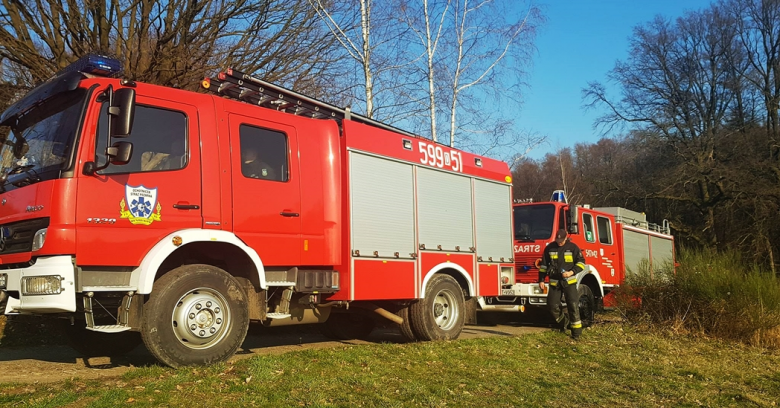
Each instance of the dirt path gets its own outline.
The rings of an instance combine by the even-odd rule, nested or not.
[[[62,381],[71,378],[94,379],[118,376],[136,367],[148,366],[158,364],[144,347],[140,346],[123,358],[100,357],[87,359],[83,358],[67,345],[47,345],[28,347],[0,347],[0,372],[2,376],[1,382],[41,383]],[[346,341],[333,341],[321,335],[315,326],[296,326],[273,328],[252,325],[246,340],[233,358],[234,360],[259,355],[279,354],[297,350],[335,347],[347,344],[366,344],[384,342],[402,343],[403,339],[397,330],[385,329],[376,330],[367,341],[356,340]],[[549,329],[542,326],[533,326],[509,324],[492,326],[469,325],[465,327],[460,338],[465,339],[496,336],[515,336]]]

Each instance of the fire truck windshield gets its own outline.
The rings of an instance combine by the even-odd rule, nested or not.
[[[529,205],[520,205],[514,207],[514,234],[516,240],[525,241],[546,240],[551,238],[554,230],[555,207],[550,204],[531,204]]]
[[[60,171],[68,164],[75,138],[79,127],[86,90],[78,89],[57,94],[46,100],[37,103],[17,115],[7,118],[0,134],[0,179],[4,180],[4,184],[12,184],[18,186],[58,177]],[[16,174],[26,174],[30,177],[15,177],[11,177]]]

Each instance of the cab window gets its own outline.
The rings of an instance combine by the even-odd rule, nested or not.
[[[288,167],[288,144],[287,135],[282,132],[245,125],[239,127],[241,164],[241,172],[243,177],[281,182],[287,182],[289,178]]]
[[[583,229],[586,242],[595,242],[594,224],[592,214],[583,214]]]
[[[608,244],[608,245],[612,244],[612,238],[611,223],[609,218],[598,216],[597,221],[599,240],[600,244]]]
[[[188,164],[189,150],[187,144],[187,118],[184,113],[176,111],[141,105],[137,105],[133,122],[132,133],[126,140],[133,144],[133,153],[130,161],[127,165],[111,166],[99,172],[103,174],[128,173],[177,170],[183,168]],[[105,162],[107,114],[107,103],[104,102],[97,132],[96,161],[99,165]]]

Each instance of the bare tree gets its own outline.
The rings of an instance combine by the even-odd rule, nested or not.
[[[407,63],[399,56],[405,52],[405,43],[403,39],[406,30],[394,17],[396,11],[391,2],[379,2],[379,7],[371,0],[354,0],[333,3],[322,0],[307,0],[312,8],[348,57],[356,63],[361,74],[363,95],[362,101],[365,105],[365,116],[372,118],[376,117],[378,108],[386,111],[381,114],[384,118],[393,118],[396,110],[404,104],[395,97],[398,86],[399,69]]]
[[[306,78],[326,80],[320,77],[332,64],[328,51],[333,39],[323,33],[320,26],[312,23],[315,16],[305,0],[234,1],[214,0],[175,2],[156,0],[96,0],[3,0],[0,4],[0,56],[9,65],[22,68],[34,83],[41,82],[86,53],[95,52],[118,56],[124,63],[126,76],[133,79],[164,85],[196,89],[204,74],[229,66],[256,73],[270,80],[290,85],[311,84]]]
[[[780,118],[778,117],[780,108],[780,0],[733,0],[728,5],[734,14],[734,20],[737,24],[740,41],[746,55],[746,60],[752,69],[745,72],[744,78],[751,83],[762,94],[766,113],[766,129],[769,146],[770,155],[774,161],[780,163]],[[780,182],[780,166],[775,166],[778,178]]]
[[[594,82],[583,94],[591,103],[606,106],[609,113],[600,119],[600,123],[608,127],[616,124],[630,123],[647,130],[649,135],[656,134],[671,147],[680,164],[650,197],[678,201],[695,207],[701,215],[704,227],[692,232],[702,243],[713,246],[718,244],[715,220],[717,209],[731,198],[726,177],[720,164],[726,152],[719,148],[719,141],[734,136],[724,126],[735,99],[730,80],[734,77],[731,54],[735,51],[736,37],[733,21],[721,8],[714,6],[707,10],[687,14],[674,24],[660,17],[648,24],[636,28],[631,43],[631,56],[627,62],[618,62],[609,77],[620,85],[623,93],[623,100],[615,101],[608,98],[602,85]]]
[[[440,89],[448,101],[449,107],[444,114],[449,120],[448,137],[450,146],[454,146],[457,133],[473,133],[479,129],[485,130],[483,122],[471,118],[459,122],[459,117],[468,101],[465,97],[467,93],[480,94],[476,117],[485,116],[485,106],[488,99],[514,101],[519,104],[520,82],[504,82],[507,78],[520,79],[529,62],[537,27],[543,20],[540,10],[531,4],[515,20],[505,21],[516,17],[504,7],[508,3],[489,0],[454,0],[452,7],[447,10],[450,14],[445,37],[449,40],[443,44],[438,59],[442,72]],[[469,121],[473,121],[481,127],[468,128]],[[517,4],[512,2],[512,7],[517,8]]]

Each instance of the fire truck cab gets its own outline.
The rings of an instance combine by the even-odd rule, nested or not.
[[[271,326],[322,322],[325,333],[341,339],[367,336],[377,324],[397,323],[406,339],[434,340],[458,338],[464,324],[466,299],[499,295],[499,273],[514,274],[511,219],[511,178],[507,164],[450,148],[230,69],[200,84],[211,93],[197,93],[114,78],[120,62],[90,55],[21,98],[0,116],[0,125],[10,128],[0,142],[0,304],[5,315],[55,314],[70,321],[68,332],[75,347],[84,354],[122,354],[142,342],[159,361],[172,366],[210,363],[227,360],[243,342],[250,320]]]
[[[660,225],[647,222],[645,214],[618,207],[591,208],[587,205],[573,206],[566,202],[564,191],[556,191],[549,202],[526,202],[513,204],[514,222],[514,240],[515,275],[502,275],[501,296],[480,298],[480,306],[483,311],[523,312],[528,307],[546,307],[546,293],[538,285],[539,266],[546,245],[554,241],[555,232],[560,229],[569,231],[569,239],[581,248],[587,267],[577,275],[580,315],[585,326],[592,324],[594,311],[613,304],[613,291],[621,285],[627,274],[647,270],[651,273],[674,267],[674,242],[667,220]]]

